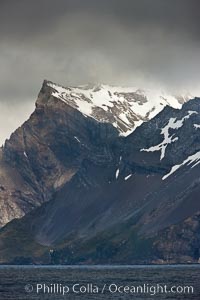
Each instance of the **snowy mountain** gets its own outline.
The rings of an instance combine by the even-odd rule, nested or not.
[[[107,122],[112,124],[116,128],[117,128],[121,135],[127,136],[129,134],[145,121],[148,121],[156,115],[167,105],[177,108],[181,108],[181,105],[193,97],[189,94],[183,96],[179,95],[177,96],[169,95],[159,90],[151,90],[147,89],[145,90],[134,87],[121,87],[105,85],[93,86],[88,85],[76,87],[63,87],[57,84],[47,81],[44,83],[52,89],[51,95],[55,97],[77,109],[86,116],[91,117],[100,122]]]
[[[36,109],[27,121],[11,135],[0,152],[0,226],[4,226],[0,231],[0,263],[24,261],[22,257],[31,258],[31,262],[58,263],[151,263],[155,260],[169,261],[173,263],[190,261],[197,262],[200,251],[199,231],[200,227],[200,205],[199,201],[200,185],[199,175],[200,167],[200,99],[196,98],[186,102],[187,98],[171,97],[164,99],[159,95],[150,97],[150,91],[141,92],[136,89],[119,88],[104,86],[97,88],[91,87],[63,88],[45,80],[36,102]],[[136,118],[130,119],[130,123],[122,122],[126,113]],[[154,118],[153,115],[157,109],[162,109]],[[134,131],[127,136],[118,136],[125,135],[130,131]]]

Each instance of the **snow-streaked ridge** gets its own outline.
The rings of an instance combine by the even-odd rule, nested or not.
[[[198,152],[190,156],[180,164],[178,165],[173,166],[170,171],[169,173],[164,176],[163,176],[162,180],[165,180],[166,179],[174,173],[180,168],[185,165],[190,165],[194,163],[196,163],[191,167],[193,168],[200,163],[200,151],[198,151]]]
[[[178,139],[178,137],[174,137],[174,134],[170,135],[169,131],[171,130],[169,129],[178,129],[182,127],[184,123],[184,121],[188,119],[194,114],[199,114],[195,111],[188,111],[188,114],[181,119],[182,120],[178,120],[175,118],[170,118],[169,121],[165,127],[161,129],[161,135],[163,135],[163,141],[159,144],[151,147],[147,149],[143,149],[139,150],[142,152],[143,151],[148,152],[161,151],[160,160],[162,160],[165,156],[165,152],[168,145],[177,141]]]
[[[47,82],[47,85],[52,88],[52,96],[53,96],[77,109],[86,116],[91,117],[100,122],[107,122],[113,124],[113,126],[117,128],[120,134],[125,136],[129,134],[145,121],[148,121],[161,111],[167,104],[175,108],[181,108],[183,102],[189,100],[192,96],[187,96],[183,97],[175,96],[168,95],[160,90],[149,90],[151,89],[142,90],[135,87],[121,87],[105,85],[93,86],[86,85],[77,87],[70,87],[66,88],[51,82]]]

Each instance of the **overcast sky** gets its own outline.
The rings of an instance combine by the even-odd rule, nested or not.
[[[141,87],[157,87],[172,91],[188,90],[193,93],[200,94],[200,83],[199,79],[200,61],[200,0],[195,0],[0,0],[0,143],[29,116],[30,112],[34,110],[34,104],[44,78],[65,85],[75,85],[87,83],[106,83],[120,85],[131,85]]]

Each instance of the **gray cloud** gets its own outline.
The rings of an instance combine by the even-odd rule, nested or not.
[[[65,85],[76,85],[90,82],[94,83],[103,82],[115,84],[146,86],[157,86],[174,91],[184,90],[200,91],[199,82],[200,54],[199,50],[200,22],[199,14],[200,8],[200,0],[100,0],[40,0],[36,1],[24,0],[1,0],[0,21],[0,110],[0,142],[26,118],[33,108],[34,102],[42,82],[46,78]],[[7,113],[10,118],[4,118]]]

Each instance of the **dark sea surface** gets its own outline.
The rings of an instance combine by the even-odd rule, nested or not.
[[[200,300],[200,265],[189,265],[185,266],[180,265],[176,266],[74,266],[17,266],[0,266],[0,300],[8,300],[49,299],[71,299],[138,299],[142,300],[147,299],[169,299],[167,300],[176,299],[186,300],[193,299]],[[167,293],[164,291],[165,286]],[[136,289],[138,287],[138,294]]]

